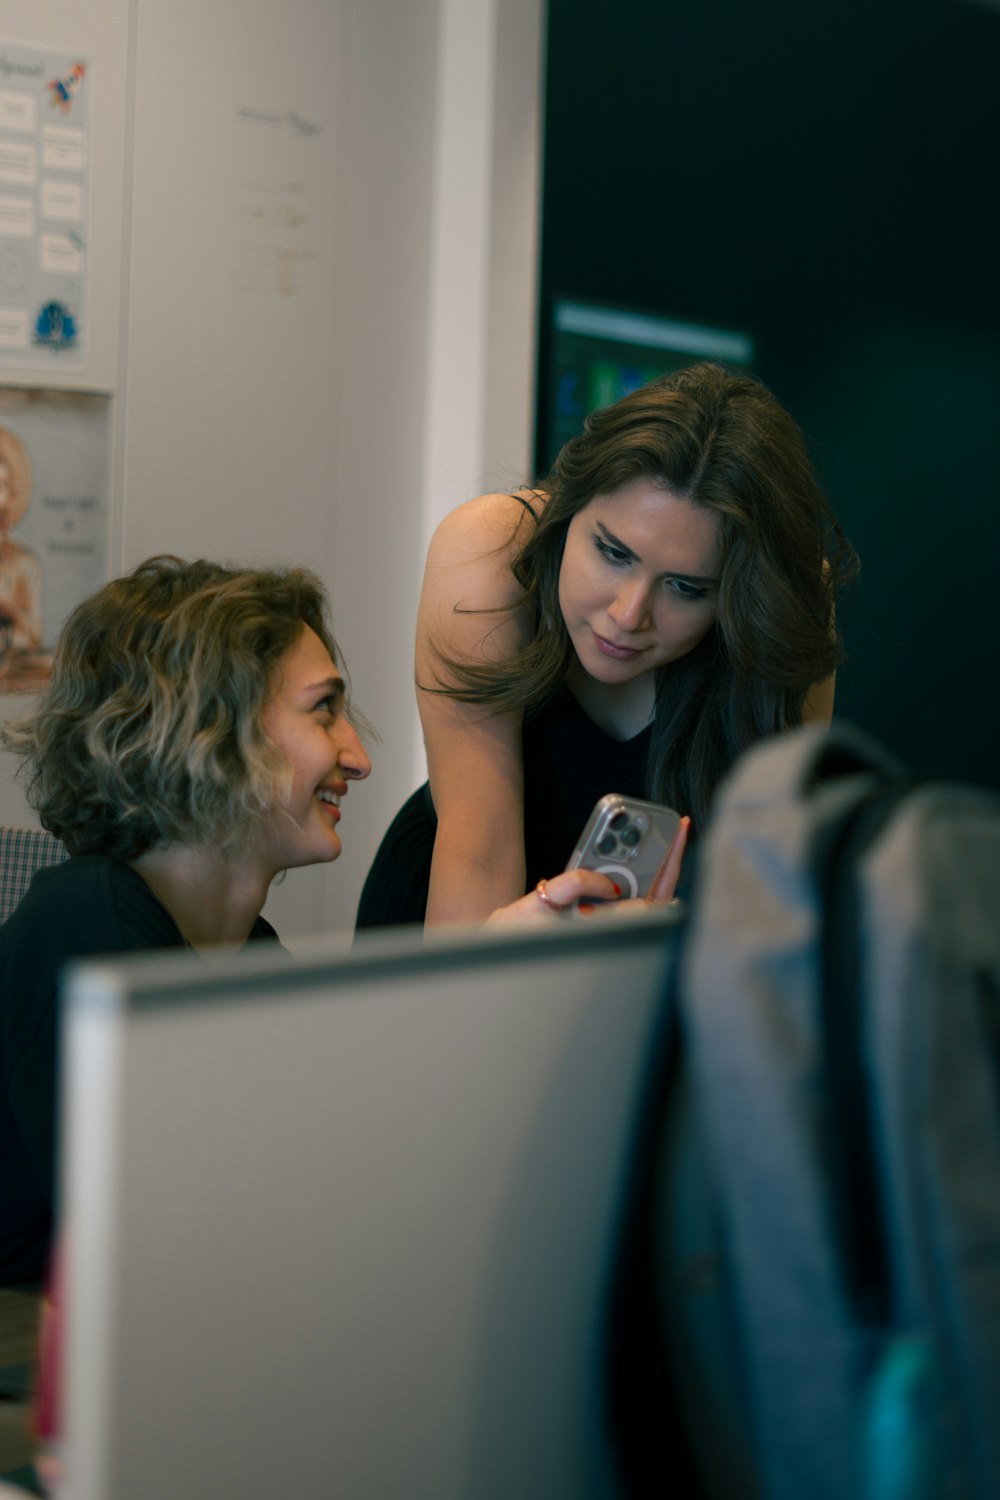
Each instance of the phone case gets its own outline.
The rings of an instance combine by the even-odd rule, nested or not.
[[[566,869],[583,867],[607,874],[620,886],[624,897],[645,896],[678,830],[680,815],[669,807],[616,794],[607,794],[597,803],[567,864]]]

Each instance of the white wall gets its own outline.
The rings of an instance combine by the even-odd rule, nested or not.
[[[154,551],[310,562],[332,588],[337,633],[354,682],[355,697],[381,733],[372,779],[351,791],[342,827],[346,851],[336,868],[293,873],[273,895],[267,911],[283,934],[350,926],[360,884],[380,834],[420,774],[411,667],[412,630],[423,552],[438,516],[483,485],[513,480],[528,471],[534,333],[541,0],[200,0],[94,0],[84,24],[76,7],[50,0],[41,36],[38,5],[6,0],[4,36],[74,47],[93,55],[109,88],[93,100],[103,122],[94,151],[95,301],[108,318],[105,386],[115,394],[110,571],[119,571]],[[6,767],[0,785],[0,818],[27,820]]]

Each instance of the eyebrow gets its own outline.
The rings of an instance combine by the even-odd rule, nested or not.
[[[304,691],[304,695],[311,696],[315,694],[334,695],[342,699],[345,694],[345,685],[343,679],[338,676],[331,676],[308,686]]]
[[[605,526],[602,522],[596,520],[595,525],[602,534],[604,540],[636,561],[641,561],[639,555]],[[663,575],[697,585],[714,586],[719,583],[719,578],[715,576],[688,574],[669,569]]]

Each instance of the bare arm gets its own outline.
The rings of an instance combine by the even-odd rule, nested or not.
[[[450,679],[440,653],[459,659],[498,661],[510,657],[531,637],[532,623],[519,608],[520,590],[510,571],[511,561],[533,521],[510,496],[491,494],[466,503],[442,521],[430,546],[418,616],[416,655],[417,694],[428,759],[431,789],[438,818],[426,921],[428,925],[484,920],[491,912],[521,896],[524,890],[523,779],[520,714],[492,714],[482,707],[465,704],[429,690]]]

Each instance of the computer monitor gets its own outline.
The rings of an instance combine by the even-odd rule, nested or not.
[[[736,372],[750,369],[754,360],[754,341],[748,333],[707,323],[675,318],[627,307],[565,298],[554,298],[541,352],[543,372],[538,416],[536,465],[541,475],[548,470],[564,443],[581,431],[585,417],[594,410],[610,404],[654,378],[701,359],[715,359]]]
[[[670,910],[633,920],[569,921],[514,934],[373,940],[351,952],[326,940],[293,961],[266,949],[212,962],[190,955],[80,965],[67,988],[64,1178],[67,1267],[66,1493],[76,1500],[155,1500],[283,1495],[292,1500],[433,1496],[438,1500],[538,1495],[613,1496],[617,1488],[605,1416],[602,1355],[607,1303],[636,1123],[664,1015],[675,924]]]

